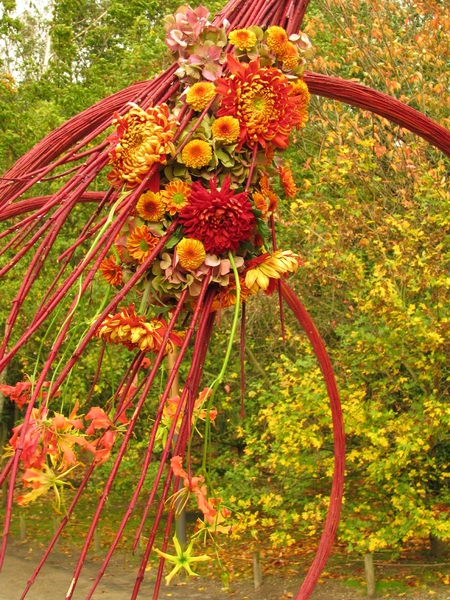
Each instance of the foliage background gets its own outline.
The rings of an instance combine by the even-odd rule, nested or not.
[[[448,159],[422,140],[372,114],[321,98],[312,98],[309,122],[288,153],[300,191],[294,201],[281,206],[277,227],[280,246],[300,253],[305,264],[292,283],[323,335],[335,367],[343,402],[348,440],[348,462],[346,497],[339,535],[349,548],[363,551],[405,546],[414,536],[450,538],[449,503],[450,454],[449,435],[449,255],[450,207]],[[239,420],[240,390],[238,354],[219,401],[220,412],[213,450],[215,480],[226,501],[237,506],[247,524],[276,545],[288,545],[320,532],[327,507],[333,461],[329,411],[321,376],[307,343],[287,316],[287,344],[281,343],[275,298],[252,299],[248,307],[246,370],[246,417]],[[176,8],[177,2],[98,0],[55,0],[47,13],[27,12],[15,17],[13,0],[0,1],[0,168],[2,172],[49,131],[98,100],[138,80],[152,77],[170,62],[163,43],[162,16]],[[317,49],[309,70],[355,79],[406,102],[449,128],[450,20],[443,1],[391,1],[383,5],[373,0],[311,0],[304,26]],[[84,399],[95,369],[95,347],[76,371],[69,387],[71,402]],[[207,376],[213,377],[224,351],[228,317],[223,313],[206,366]],[[36,339],[7,373],[8,384],[14,383],[31,371],[41,340]],[[15,282],[7,279],[3,286],[0,321],[4,320]],[[116,352],[111,358],[111,374],[130,356]],[[35,294],[42,294],[53,274],[47,269]],[[109,398],[109,381],[99,383],[98,398]],[[2,419],[11,427],[14,417],[8,404]],[[83,220],[83,207],[72,218]],[[221,3],[207,3],[214,13]],[[65,237],[55,251],[64,249]]]

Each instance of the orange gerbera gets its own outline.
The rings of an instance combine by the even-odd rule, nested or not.
[[[177,180],[172,180],[161,193],[161,197],[165,203],[167,212],[172,216],[178,213],[188,202],[191,192],[191,186],[184,182]]]
[[[113,166],[113,170],[107,175],[113,185],[120,185],[124,180],[129,188],[137,186],[148,172],[154,163],[166,164],[166,156],[173,151],[172,141],[174,133],[175,119],[170,113],[167,104],[161,104],[146,111],[134,104],[128,114],[122,117],[116,114],[113,122],[116,126],[116,132],[109,138],[115,146],[110,153],[110,162]]]
[[[233,117],[229,116],[224,116],[215,120],[211,128],[212,133],[214,138],[220,140],[224,140],[229,143],[233,143],[237,141],[239,137],[240,131],[239,120]]]
[[[228,66],[233,76],[218,80],[217,92],[223,96],[217,116],[233,116],[239,120],[240,130],[238,150],[245,144],[252,146],[257,143],[266,148],[268,142],[279,148],[286,148],[288,144],[288,137],[292,129],[300,125],[302,121],[302,112],[301,99],[291,95],[292,88],[288,80],[280,70],[275,68],[260,68],[259,58],[245,66],[237,61],[232,55],[228,55]]]
[[[299,54],[296,46],[292,42],[288,42],[282,49],[279,54],[279,58],[283,63],[283,70],[291,70],[295,68],[298,64],[299,58]]]
[[[298,192],[298,188],[296,186],[291,169],[288,165],[284,166],[279,166],[278,170],[280,177],[287,198],[293,198],[296,194]]]
[[[188,91],[186,95],[186,102],[193,110],[198,111],[202,111],[216,95],[216,88],[214,84],[210,82],[206,82],[202,81],[194,84]]]
[[[159,240],[151,234],[146,225],[143,225],[134,229],[128,238],[127,243],[127,248],[130,255],[140,263],[142,263],[149,256],[156,246]]]
[[[111,285],[116,286],[121,284],[123,280],[123,271],[121,265],[117,264],[115,256],[111,255],[110,257],[103,260],[100,264],[99,268],[102,275],[107,282]]]
[[[212,157],[212,148],[205,140],[195,139],[187,143],[182,152],[182,162],[188,167],[198,169],[207,165],[210,161]]]
[[[139,200],[136,206],[136,210],[140,217],[147,221],[154,222],[160,221],[164,215],[165,211],[165,204],[159,193],[156,193],[149,191],[140,196]]]
[[[282,27],[276,26],[272,26],[267,29],[267,40],[266,42],[269,48],[276,54],[278,54],[283,51],[285,46],[288,42],[288,37],[286,31]]]
[[[252,49],[255,45],[257,40],[256,36],[254,32],[248,29],[239,29],[231,32],[228,37],[230,43],[236,46],[239,50],[244,51],[248,51]]]
[[[182,267],[188,270],[195,270],[203,263],[206,257],[206,252],[203,243],[199,240],[188,238],[184,238],[176,245],[176,251],[179,258],[179,262]]]

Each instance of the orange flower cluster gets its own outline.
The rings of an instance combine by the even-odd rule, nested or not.
[[[107,175],[112,184],[118,186],[125,181],[128,188],[133,188],[142,182],[143,178],[149,171],[153,164],[158,163],[166,164],[168,154],[175,153],[172,141],[174,134],[175,120],[166,104],[161,104],[146,111],[136,105],[132,105],[131,110],[123,117],[116,115],[113,123],[117,128],[116,132],[110,137],[113,147],[110,153],[110,162],[114,169]]]
[[[145,317],[139,316],[135,313],[134,305],[132,304],[127,308],[122,308],[117,314],[108,316],[99,327],[95,335],[109,343],[120,344],[131,350],[137,348],[144,352],[158,352],[162,345],[164,337],[167,331],[167,324],[163,319],[157,318],[146,321]],[[182,345],[182,339],[178,333],[171,332],[164,351],[165,354],[172,353],[175,347]]]
[[[239,120],[240,132],[238,150],[245,144],[252,147],[257,143],[266,148],[268,142],[279,148],[286,148],[288,144],[288,137],[293,128],[299,126],[302,122],[303,117],[302,113],[303,108],[298,97],[291,95],[292,87],[285,75],[278,69],[271,67],[260,68],[260,59],[253,61],[246,66],[237,61],[233,56],[228,55],[228,65],[233,77],[218,79],[217,92],[223,96],[217,116],[233,116]]]

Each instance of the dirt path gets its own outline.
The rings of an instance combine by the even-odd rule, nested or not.
[[[301,585],[301,578],[291,578],[273,577],[265,580],[259,591],[255,592],[252,582],[239,581],[233,582],[228,590],[224,590],[217,580],[198,578],[174,581],[169,587],[163,586],[159,596],[161,600],[288,600],[294,598]],[[19,600],[22,592],[40,556],[40,551],[32,551],[29,547],[11,542],[3,571],[0,577],[0,600]],[[63,600],[72,577],[74,561],[61,552],[54,552],[49,559],[26,598],[30,600]],[[137,567],[124,559],[116,558],[108,570],[91,600],[126,600],[130,597],[136,575]],[[310,600],[360,600],[365,597],[364,591],[350,589],[337,580],[325,580],[313,593]],[[450,600],[450,591],[447,585],[431,589],[415,589],[405,593],[381,594],[380,598],[401,598],[407,600]],[[86,563],[74,595],[74,600],[84,600],[97,573],[99,566],[98,560],[88,559]],[[138,598],[151,599],[156,572],[152,570],[147,573]]]

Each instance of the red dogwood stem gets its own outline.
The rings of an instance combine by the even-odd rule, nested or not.
[[[324,528],[314,560],[295,600],[307,600],[312,592],[325,565],[333,545],[339,521],[341,509],[344,485],[345,457],[345,438],[342,409],[331,363],[322,340],[310,317],[295,293],[286,283],[282,281],[281,288],[283,296],[309,339],[323,374],[330,402],[333,426],[334,448],[334,472],[328,512]]]

